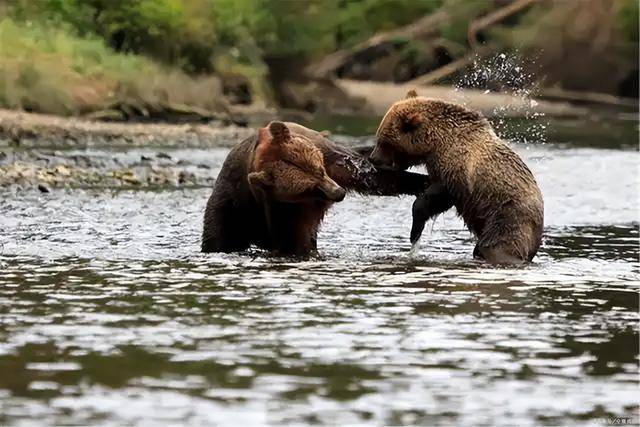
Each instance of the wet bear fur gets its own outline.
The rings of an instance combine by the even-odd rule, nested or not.
[[[267,127],[259,129],[256,134],[235,146],[228,155],[218,176],[205,210],[202,243],[202,252],[232,252],[246,250],[252,245],[283,255],[308,256],[317,251],[317,233],[321,222],[331,205],[342,200],[347,190],[368,195],[416,195],[422,192],[429,181],[426,175],[377,169],[360,153],[338,145],[326,138],[323,134],[294,123],[272,122]]]
[[[473,255],[494,264],[513,264],[532,260],[541,244],[543,225],[543,198],[534,176],[522,160],[494,132],[490,124],[481,114],[454,103],[420,97],[412,90],[405,99],[394,104],[387,112],[378,128],[376,145],[370,160],[377,166],[399,171],[415,165],[425,165],[431,180],[424,194],[417,198],[413,206],[412,244],[421,236],[425,221],[455,206],[458,213],[478,240]]]

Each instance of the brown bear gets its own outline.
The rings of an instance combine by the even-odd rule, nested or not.
[[[316,251],[316,239],[319,225],[330,206],[344,198],[346,191],[378,195],[420,194],[428,183],[428,176],[409,172],[379,171],[362,155],[355,151],[337,145],[320,133],[294,123],[276,122],[258,130],[257,134],[245,140],[232,149],[226,158],[206,207],[202,240],[202,252],[230,252],[246,250],[251,244],[286,255],[307,256]]]
[[[382,120],[376,133],[377,141],[370,159],[375,166],[403,170],[414,165],[425,165],[431,181],[425,192],[413,204],[413,222],[410,239],[413,244],[421,235],[425,221],[455,206],[458,213],[478,239],[473,255],[494,264],[512,264],[532,260],[540,246],[543,227],[543,199],[534,176],[522,160],[494,132],[490,124],[481,114],[452,103],[420,97],[411,90],[405,99],[392,105]]]

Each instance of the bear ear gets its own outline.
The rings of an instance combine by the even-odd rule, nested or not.
[[[414,98],[418,96],[417,91],[413,89],[408,91],[405,98],[407,99],[412,98]]]
[[[287,142],[290,138],[290,132],[286,125],[282,122],[278,121],[274,121],[269,124],[269,130],[273,138],[273,143],[282,143]]]
[[[415,111],[406,113],[402,118],[401,129],[402,133],[408,133],[412,132],[419,127],[422,123],[422,119],[419,112]]]

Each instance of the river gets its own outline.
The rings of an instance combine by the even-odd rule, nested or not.
[[[146,189],[85,188],[55,189],[45,195],[34,189],[0,188],[0,425],[309,425],[603,425],[609,417],[632,417],[638,423],[638,285],[640,278],[638,238],[638,177],[637,124],[567,122],[552,123],[546,142],[512,143],[536,175],[545,199],[545,228],[543,246],[532,264],[516,268],[494,268],[472,260],[473,238],[453,212],[445,214],[426,226],[419,252],[410,255],[411,198],[349,196],[330,210],[319,236],[320,257],[306,261],[270,257],[256,250],[235,255],[199,253],[202,213],[211,189],[195,186]],[[175,159],[199,159],[216,175],[229,149],[186,149],[147,147],[123,152],[106,147],[93,147],[84,154],[135,158],[165,150]],[[371,127],[346,120],[332,126],[345,144],[371,142]]]

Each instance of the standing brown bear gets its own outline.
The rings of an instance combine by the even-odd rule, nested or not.
[[[543,198],[534,177],[526,165],[494,132],[490,124],[481,114],[452,103],[420,97],[411,90],[406,99],[393,104],[384,117],[377,131],[377,144],[370,158],[374,165],[395,170],[403,170],[414,165],[423,165],[427,168],[431,181],[425,192],[414,201],[411,242],[415,243],[421,235],[426,221],[454,206],[470,230],[478,238],[473,257],[481,258],[493,264],[511,264],[531,261],[540,246],[543,227]]]
[[[202,240],[202,252],[229,252],[246,250],[251,244],[286,255],[307,256],[316,251],[318,228],[325,214],[333,203],[341,201],[349,189],[360,193],[381,195],[420,194],[428,183],[428,176],[406,172],[379,171],[363,156],[354,151],[336,145],[320,133],[296,124],[275,121],[257,131],[256,135],[245,140],[232,149],[224,163],[206,207]]]

